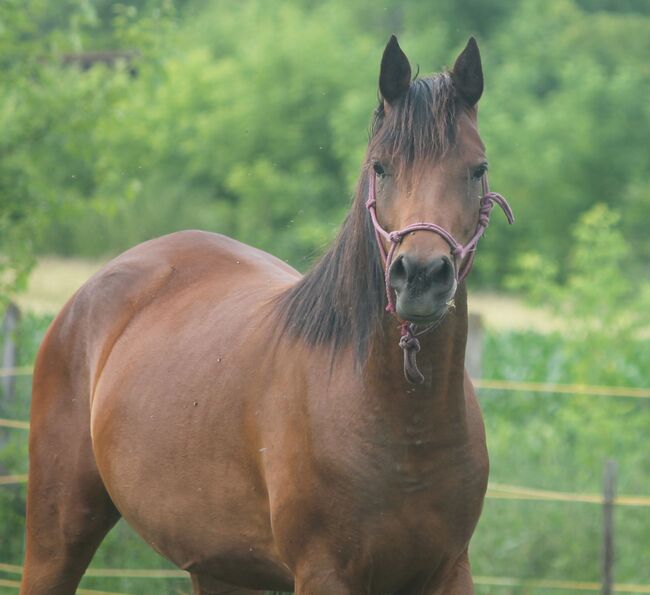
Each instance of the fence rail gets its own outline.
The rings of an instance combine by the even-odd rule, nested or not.
[[[561,580],[526,579],[510,577],[473,576],[473,580],[476,585],[491,586],[518,587],[567,590],[568,589],[580,591],[601,591],[602,587],[601,583],[596,582]],[[627,583],[615,583],[613,586],[615,592],[624,593],[650,593],[650,585]]]
[[[29,422],[17,420],[8,419],[0,418],[0,427],[5,427],[9,428],[18,429],[29,430]]]
[[[33,373],[33,366],[20,366],[22,367],[0,368],[0,377],[25,376],[31,376]]]
[[[521,381],[503,380],[473,379],[473,383],[477,388],[487,390],[495,390],[519,392],[529,392],[609,397],[619,397],[650,399],[650,388],[644,388],[574,384],[541,383]]]

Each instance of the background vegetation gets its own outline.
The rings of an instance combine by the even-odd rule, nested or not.
[[[620,214],[623,233],[634,248],[627,266],[633,278],[647,271],[650,241],[645,224],[650,202],[646,179],[650,166],[647,137],[650,126],[650,5],[644,0],[527,0],[463,0],[358,2],[183,0],[177,2],[86,0],[5,0],[0,11],[0,235],[3,268],[22,274],[37,251],[88,256],[108,256],[150,237],[181,228],[196,227],[223,232],[276,253],[302,269],[333,235],[351,196],[375,103],[379,59],[388,34],[395,30],[411,59],[425,74],[452,62],[471,32],[478,35],[483,54],[487,88],[481,107],[481,128],[490,156],[492,186],[512,200],[519,224],[504,234],[496,227],[484,245],[474,283],[499,285],[520,253],[533,247],[564,276],[572,244],[569,231],[583,212],[602,201]],[[132,58],[83,70],[68,55],[115,49],[130,53]],[[3,275],[5,287],[14,279]]]
[[[425,74],[451,63],[470,33],[479,36],[487,87],[481,106],[481,130],[491,161],[491,185],[508,197],[519,219],[506,233],[496,216],[470,281],[476,286],[515,290],[554,308],[565,332],[489,332],[485,340],[485,377],[650,387],[649,292],[650,237],[647,232],[650,111],[650,4],[645,0],[554,0],[316,1],[134,0],[120,4],[107,0],[3,0],[0,13],[0,300],[20,290],[37,255],[48,253],[105,258],[142,240],[178,229],[196,227],[222,232],[270,251],[304,270],[333,236],[351,197],[375,101],[379,59],[387,37],[395,31],[411,60]],[[603,459],[614,456],[620,465],[620,492],[650,495],[650,463],[644,441],[650,427],[650,407],[642,400],[486,392],[481,396],[488,428],[493,481],[557,490],[599,492]],[[489,500],[473,545],[474,571],[483,575],[598,580],[600,510],[596,506]],[[618,509],[617,581],[650,583],[650,514],[646,508]],[[109,537],[92,565],[99,567],[169,567],[122,524]],[[0,562],[21,563],[23,542],[24,487],[0,488]],[[188,592],[187,582],[86,578],[84,587],[129,593]],[[25,472],[26,435],[18,430],[0,430],[0,474]],[[49,318],[27,314],[19,327],[20,357],[30,365]],[[29,381],[22,378],[15,402],[0,401],[0,417],[28,418]],[[124,52],[112,63],[80,68],[79,55],[108,50]],[[534,593],[530,588],[481,588],[479,593]]]

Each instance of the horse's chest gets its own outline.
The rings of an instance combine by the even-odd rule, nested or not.
[[[394,458],[392,465],[385,468],[383,496],[378,502],[379,518],[383,521],[378,525],[381,544],[390,542],[392,533],[398,537],[395,543],[433,554],[435,550],[443,554],[446,549],[465,545],[472,535],[480,514],[487,480],[487,460],[481,451],[467,447],[448,450],[427,455],[423,446],[423,452]]]
[[[429,578],[450,561],[457,559],[465,550],[479,518],[487,480],[487,458],[483,444],[433,449],[424,442],[403,445],[399,450],[371,459],[356,458],[341,467],[328,467],[318,474],[326,479],[318,486],[316,507],[319,524],[326,529],[318,537],[330,542],[325,547],[344,564],[350,564],[381,592],[391,592],[419,577]]]

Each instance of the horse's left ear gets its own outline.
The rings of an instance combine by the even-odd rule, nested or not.
[[[458,57],[451,72],[454,83],[460,98],[470,107],[474,106],[479,100],[482,94],[484,85],[481,59],[478,45],[474,37],[470,37],[465,48]]]

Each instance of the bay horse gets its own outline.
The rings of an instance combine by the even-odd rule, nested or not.
[[[473,592],[467,547],[480,515],[487,483],[488,459],[481,413],[464,365],[467,324],[465,277],[493,203],[498,202],[510,217],[507,202],[487,190],[485,150],[477,129],[477,104],[484,87],[479,48],[472,37],[450,71],[412,81],[410,63],[393,36],[384,50],[379,77],[380,98],[354,202],[336,241],[305,277],[278,258],[224,236],[196,231],[179,232],[138,245],[110,262],[73,296],[49,328],[38,355],[33,380],[25,560],[21,594],[72,595],[102,538],[122,516],[151,547],[191,575],[194,594],[246,594],[271,589],[306,595],[468,594]]]

